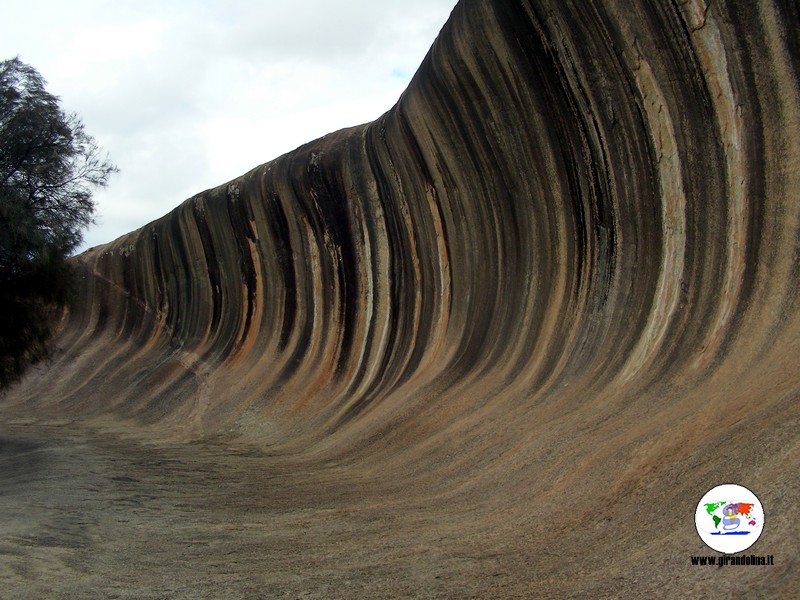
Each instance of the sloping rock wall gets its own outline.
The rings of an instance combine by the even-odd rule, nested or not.
[[[778,516],[798,490],[798,395],[800,391],[800,141],[800,14],[792,2],[461,0],[398,105],[375,122],[326,135],[230,182],[194,196],[157,221],[79,257],[83,292],[63,323],[61,354],[46,372],[32,375],[8,401],[83,415],[109,413],[142,421],[183,439],[225,433],[321,456],[353,460],[441,498],[467,498],[487,513],[500,510],[509,530],[533,523],[531,497],[558,529],[585,532],[564,547],[599,545],[613,523],[648,520],[645,497],[657,497],[668,506],[703,495],[710,479],[749,483]],[[595,498],[609,519],[590,529],[592,506],[566,508],[565,497]],[[659,552],[701,543],[676,532],[649,547]],[[792,543],[772,538],[778,552]]]

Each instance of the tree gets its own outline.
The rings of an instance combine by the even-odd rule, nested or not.
[[[17,58],[0,62],[0,390],[20,377],[28,365],[41,361],[49,355],[49,342],[53,313],[67,302],[72,285],[72,271],[67,259],[82,241],[83,230],[94,222],[95,206],[92,196],[93,190],[107,185],[109,176],[118,170],[100,151],[94,139],[86,133],[81,119],[75,114],[67,114],[61,109],[59,99],[45,90],[45,81],[38,71]]]

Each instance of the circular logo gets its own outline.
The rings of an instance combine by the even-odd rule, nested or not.
[[[740,552],[752,546],[762,533],[764,522],[764,510],[758,498],[747,488],[734,484],[724,484],[715,487],[707,492],[701,499],[697,506],[695,517],[696,528],[700,537],[706,545],[716,551],[728,554]]]

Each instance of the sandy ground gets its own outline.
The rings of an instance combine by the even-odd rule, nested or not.
[[[419,507],[394,505],[374,483],[352,481],[342,468],[325,464],[301,465],[287,457],[270,457],[263,451],[229,447],[220,442],[180,445],[146,443],[68,421],[35,423],[17,421],[0,426],[0,577],[2,598],[193,598],[205,597],[290,598],[463,596],[486,590],[493,559],[433,549],[430,537],[446,535],[447,518],[432,511],[420,512]]]
[[[689,555],[703,549],[690,524],[670,528],[678,532],[677,540],[651,535],[631,517],[632,526],[608,531],[601,524],[573,532],[545,522],[534,530],[505,522],[505,515],[487,507],[489,499],[438,500],[389,472],[368,474],[356,464],[287,455],[217,439],[194,443],[177,443],[146,437],[134,427],[111,422],[6,419],[0,426],[0,599],[58,598],[627,598],[724,597],[794,597],[797,554],[767,539],[761,550],[778,547],[777,567],[725,569],[690,567]],[[769,531],[767,537],[777,536],[786,526]]]

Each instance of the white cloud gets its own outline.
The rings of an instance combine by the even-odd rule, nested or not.
[[[390,108],[401,94],[457,0],[306,0],[297,4],[279,0],[129,1],[76,0],[68,3],[51,0],[28,0],[8,6],[0,25],[0,59],[19,55],[48,78],[48,90],[60,96],[66,110],[76,112],[122,172],[97,196],[101,225],[87,232],[87,246],[109,241],[166,213],[192,194],[222,183],[325,133],[372,120]]]

